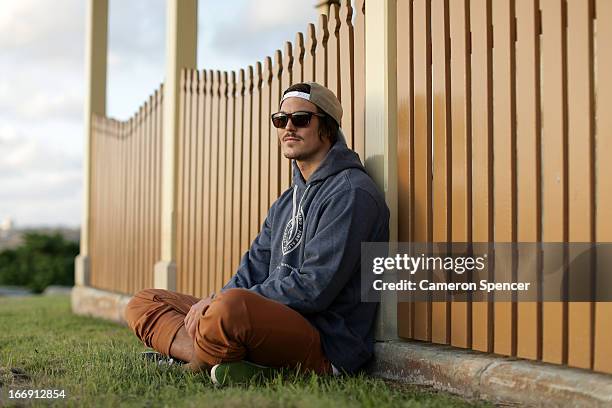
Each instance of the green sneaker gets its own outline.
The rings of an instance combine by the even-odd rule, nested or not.
[[[219,386],[243,384],[247,384],[252,381],[260,381],[272,378],[282,370],[280,369],[258,365],[247,361],[241,360],[243,361],[229,362],[214,365],[211,371],[211,377],[214,384]]]

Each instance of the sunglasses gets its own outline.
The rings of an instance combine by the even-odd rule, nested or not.
[[[325,115],[320,113],[311,112],[305,111],[295,111],[297,112],[290,113],[278,112],[271,115],[271,119],[273,124],[275,128],[285,128],[289,120],[290,120],[295,127],[299,128],[308,127],[310,123],[312,116],[325,117]]]

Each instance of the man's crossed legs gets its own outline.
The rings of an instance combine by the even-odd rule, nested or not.
[[[143,342],[161,353],[189,362],[192,368],[206,369],[221,363],[245,360],[265,366],[297,368],[322,374],[331,374],[332,368],[322,349],[319,332],[298,312],[278,302],[266,298],[246,289],[229,289],[218,295],[199,317],[194,338],[190,337],[185,328],[184,320],[192,305],[201,300],[192,296],[159,289],[146,289],[135,295],[126,307],[125,316],[130,327]]]

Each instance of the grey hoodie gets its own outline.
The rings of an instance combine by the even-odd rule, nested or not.
[[[356,371],[371,357],[373,350],[373,326],[377,304],[361,302],[361,285],[360,264],[361,242],[387,242],[389,235],[389,211],[382,195],[373,181],[366,173],[356,153],[348,149],[341,131],[338,139],[306,184],[297,166],[293,163],[293,187],[284,192],[271,207],[261,231],[243,257],[237,272],[223,289],[245,288],[286,305],[299,312],[319,330],[324,352],[335,368],[351,373]]]

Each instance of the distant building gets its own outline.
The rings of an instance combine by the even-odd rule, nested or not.
[[[0,241],[2,241],[8,238],[11,234],[11,233],[14,229],[14,224],[13,220],[9,217],[6,217],[0,224]]]
[[[11,217],[6,217],[0,224],[0,231],[5,232],[6,232],[10,231],[14,229],[14,222]]]

